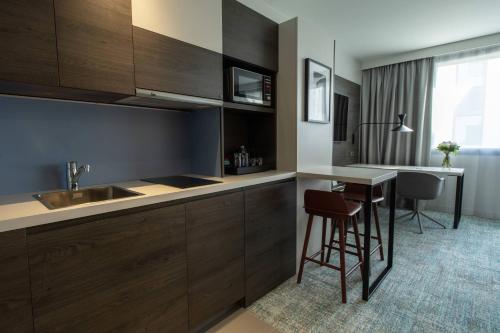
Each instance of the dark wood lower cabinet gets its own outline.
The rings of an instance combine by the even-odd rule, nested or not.
[[[119,216],[99,219],[66,226],[48,226],[30,229],[28,235],[28,245],[33,303],[34,325],[36,333],[51,332],[188,332],[186,248],[185,237],[185,209],[183,204]]]
[[[33,327],[29,275],[28,260],[26,248],[26,236],[25,229],[18,230],[0,233],[0,332],[17,332],[15,333],[33,332]]]
[[[245,304],[249,305],[295,274],[296,264],[296,182],[286,182],[249,189],[245,191],[245,243],[246,281]]]
[[[186,204],[187,231],[187,244],[189,284],[189,309],[190,329],[196,329],[205,324],[228,308],[244,298],[244,208],[243,191],[221,195],[214,197],[191,202]]]
[[[295,236],[296,190],[294,180],[213,195],[172,205],[136,209],[13,231],[0,233],[0,332],[72,332],[195,332],[203,330],[222,317],[235,306],[250,304],[295,274],[296,242]]]

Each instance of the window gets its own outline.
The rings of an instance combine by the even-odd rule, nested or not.
[[[458,54],[436,58],[435,77],[433,96],[432,119],[432,147],[435,148],[440,142],[450,140],[455,141],[464,149],[500,149],[500,47],[494,47],[486,50],[479,50],[471,51],[465,54]]]

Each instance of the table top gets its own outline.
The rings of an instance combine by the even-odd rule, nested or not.
[[[297,177],[302,178],[309,178],[331,180],[367,185],[376,185],[387,181],[396,177],[398,172],[395,170],[383,170],[372,168],[348,167],[342,167],[325,165],[321,166],[307,167],[297,173]]]
[[[362,168],[367,168],[388,170],[405,171],[426,172],[435,174],[439,175],[456,176],[460,176],[464,175],[465,169],[461,168],[450,168],[436,167],[414,166],[388,165],[371,164],[352,164],[347,167]]]

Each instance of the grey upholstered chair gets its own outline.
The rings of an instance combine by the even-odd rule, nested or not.
[[[411,218],[412,219],[416,216],[418,220],[420,231],[420,233],[423,233],[422,224],[421,225],[420,215],[425,217],[444,228],[446,228],[444,225],[419,210],[419,200],[432,200],[437,198],[442,192],[444,184],[444,178],[442,178],[432,174],[419,172],[399,172],[397,180],[398,195],[404,198],[415,200],[414,211],[397,218],[401,218],[413,214]]]

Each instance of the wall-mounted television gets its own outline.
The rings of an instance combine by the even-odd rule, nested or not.
[[[348,110],[349,98],[343,95],[335,93],[334,96],[334,131],[333,135],[334,137],[334,141],[346,141],[347,137],[347,132]]]

